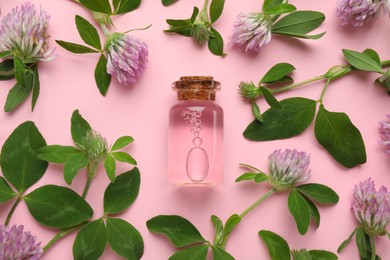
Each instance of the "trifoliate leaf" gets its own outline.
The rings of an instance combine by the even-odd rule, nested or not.
[[[290,259],[290,249],[286,241],[280,236],[270,231],[264,230],[262,230],[258,232],[260,236],[266,244],[268,251],[270,255],[273,260],[285,260]]]
[[[170,257],[169,256],[169,260],[185,260],[183,259],[190,260],[206,260],[209,247],[209,245],[205,244],[200,244],[202,245],[193,246],[183,249],[177,252]]]
[[[382,69],[380,64],[378,64],[376,60],[370,56],[366,51],[366,53],[362,53],[355,51],[351,50],[343,49],[343,53],[345,58],[348,62],[350,64],[357,69],[367,71],[371,71],[375,72],[382,73]]]
[[[75,240],[73,244],[73,254],[74,260],[97,259],[102,255],[105,249],[107,242],[105,225],[102,219],[99,219],[89,223],[81,228],[77,235]]]

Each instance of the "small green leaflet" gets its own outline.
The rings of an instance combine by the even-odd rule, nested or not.
[[[133,142],[134,140],[135,139],[130,136],[123,136],[119,138],[118,138],[113,145],[111,149],[113,151],[121,149]]]
[[[322,260],[320,259],[327,260],[336,260],[338,259],[337,255],[331,252],[323,250],[311,250],[310,249],[309,254],[312,258],[312,259],[317,260]]]
[[[116,162],[114,158],[113,158],[111,154],[108,154],[104,162],[104,165],[107,175],[112,183],[113,182],[114,182],[116,178],[115,172],[116,170]]]
[[[260,86],[259,88],[263,95],[266,101],[272,108],[277,109],[282,109],[282,107],[279,102],[274,96],[271,91],[271,90],[265,87]]]
[[[76,154],[70,157],[66,162],[64,166],[64,178],[67,184],[70,185],[80,169],[84,168],[88,165],[89,161],[88,157],[81,153],[80,154]]]
[[[124,14],[132,11],[136,9],[140,6],[141,2],[141,0],[113,0],[114,9],[115,14]]]
[[[367,71],[371,71],[375,72],[382,73],[382,69],[380,63],[378,65],[377,59],[376,57],[372,58],[371,55],[377,56],[377,54],[375,55],[372,51],[367,51],[362,53],[355,51],[351,50],[343,49],[343,54],[345,58],[351,65],[357,69]]]
[[[239,182],[247,180],[253,180],[257,183],[266,181],[268,180],[268,176],[266,174],[262,173],[254,173],[249,172],[245,173],[236,179],[235,182]]]
[[[8,59],[10,60],[5,60],[1,62],[0,63],[0,81],[4,80],[8,80],[13,78],[15,77],[14,70],[14,63],[12,59]]]
[[[190,260],[206,260],[209,247],[207,244],[202,244],[200,245],[192,246],[181,250],[172,255],[169,259],[170,260],[185,260],[183,259]]]
[[[296,11],[296,7],[293,5],[285,3],[281,4],[271,7],[267,9],[266,13],[270,15],[278,15],[288,13],[292,13],[290,12]]]
[[[362,52],[368,55],[381,67],[382,67],[380,58],[378,54],[375,50],[371,49],[366,49]]]
[[[83,5],[90,10],[96,12],[106,14],[111,14],[111,8],[110,4],[108,0],[79,0],[82,5]]]
[[[226,221],[223,233],[224,233],[225,236],[229,235],[233,230],[237,224],[238,225],[241,221],[241,217],[239,215],[235,214],[231,215],[227,221]]]
[[[168,6],[178,1],[179,0],[162,0],[162,4],[165,6]]]
[[[57,45],[58,44],[65,49],[73,53],[79,54],[94,53],[98,53],[98,51],[89,47],[82,45],[74,43],[64,41],[60,40],[56,40]]]
[[[314,220],[316,227],[318,228],[320,224],[320,214],[317,207],[316,206],[311,200],[301,193],[303,196],[308,205],[310,209],[310,214],[311,216]]]
[[[217,246],[212,246],[212,250],[213,260],[234,260],[235,258],[233,257],[222,248],[223,247]]]
[[[25,100],[26,100],[29,95],[31,91],[31,88],[24,86],[17,82],[16,83],[9,92],[7,96],[5,105],[4,106],[4,111],[6,112],[10,112],[14,110],[17,107]],[[30,78],[30,75],[26,76]]]
[[[263,118],[261,114],[260,109],[256,102],[253,99],[251,102],[251,107],[253,116],[257,119],[256,120],[262,123],[263,122]]]
[[[181,247],[203,242],[207,242],[193,224],[186,219],[180,216],[174,215],[161,215],[153,218],[147,221],[147,227],[151,232],[160,233],[166,235],[173,244],[177,247]]]
[[[76,148],[71,146],[51,145],[50,146],[46,146],[39,149],[38,153],[38,157],[42,160],[55,163],[59,163],[63,164],[67,162],[71,156],[78,154],[81,154],[82,152]]]
[[[223,224],[221,220],[217,216],[213,215],[212,214],[211,219],[215,230],[214,245],[220,245],[221,242],[222,244],[223,232]]]
[[[105,96],[106,94],[111,81],[111,75],[108,74],[106,68],[107,64],[107,60],[103,53],[101,54],[98,62],[96,66],[94,74],[95,78],[95,81],[100,92],[102,96]]]
[[[278,5],[282,4],[284,0],[264,0],[263,4],[262,9],[264,13],[267,13],[268,10],[273,8]]]
[[[303,235],[307,232],[310,222],[310,208],[308,204],[304,198],[299,192],[294,189],[293,188],[290,192],[288,199],[288,206],[290,211],[294,218],[298,228],[299,234]]]
[[[215,55],[223,57],[227,55],[224,53],[224,44],[222,36],[220,35],[218,31],[217,32],[214,28],[210,28],[211,34],[208,43],[208,47],[211,52]]]
[[[320,184],[310,183],[311,184],[306,184],[298,186],[296,188],[299,192],[304,194],[305,195],[318,202],[325,204],[334,204],[338,202],[339,201],[339,197],[336,192],[335,192],[330,188],[324,185]]]
[[[356,228],[345,241],[342,242],[338,248],[337,251],[339,253],[345,248],[352,239],[355,234],[357,230],[357,228]]]
[[[276,82],[282,79],[286,76],[288,75],[296,69],[294,66],[288,63],[279,63],[275,65],[268,71],[267,72],[260,81],[259,84],[259,85],[262,83],[267,83],[271,84]]]
[[[222,13],[224,7],[225,1],[226,0],[212,0],[210,6],[210,20],[211,24],[215,23],[218,20]]]
[[[266,244],[267,247],[270,255],[273,260],[286,260],[290,259],[290,249],[286,241],[281,237],[275,233],[266,230],[262,230],[258,232],[260,236]]]
[[[73,254],[74,260],[97,259],[102,255],[105,249],[107,241],[106,234],[105,225],[102,219],[99,219],[89,223],[81,228],[77,235],[75,240],[73,244]]]
[[[358,165],[366,163],[366,154],[364,142],[359,131],[352,123],[348,116],[344,113],[328,112],[323,105],[320,105],[315,124],[315,135],[318,141],[332,156],[336,161],[345,167],[352,168]]]
[[[137,163],[135,159],[131,156],[128,154],[124,152],[112,152],[111,154],[116,160],[134,165],[137,165]]]
[[[101,46],[100,39],[99,35],[95,27],[85,19],[83,17],[76,15],[75,17],[75,21],[77,28],[78,31],[81,37],[85,43],[93,47],[98,50],[101,50]]]
[[[0,176],[0,204],[8,201],[17,196],[17,193],[13,191],[11,187],[8,184],[3,177]]]
[[[92,131],[92,129],[88,122],[81,116],[78,110],[75,110],[72,115],[71,120],[71,132],[73,140],[77,146],[82,147],[84,144],[86,135],[91,131]]]

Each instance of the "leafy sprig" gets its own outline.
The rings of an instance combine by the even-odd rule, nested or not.
[[[108,147],[105,139],[95,132],[90,125],[80,114],[78,110],[75,110],[72,115],[71,122],[71,129],[72,137],[75,143],[75,147],[71,146],[53,145],[45,146],[39,149],[38,157],[42,160],[54,163],[64,164],[64,178],[67,184],[71,184],[76,175],[81,169],[86,167],[88,171],[88,183],[82,197],[85,197],[87,190],[88,192],[89,185],[96,173],[97,168],[100,163],[103,162],[107,175],[111,182],[114,182],[116,177],[116,161],[123,162],[133,165],[137,164],[136,160],[129,154],[120,150],[133,142],[135,140],[130,136],[123,136],[117,139],[110,149]]]
[[[126,221],[112,216],[128,209],[138,196],[140,185],[140,174],[138,169],[134,168],[130,171],[118,175],[115,182],[109,184],[104,193],[104,213],[102,217],[90,223],[90,219],[93,215],[93,209],[85,200],[70,188],[50,184],[39,187],[27,194],[28,189],[42,178],[46,171],[49,163],[38,158],[39,150],[47,147],[44,139],[33,122],[28,121],[18,126],[6,140],[1,150],[0,165],[4,177],[0,176],[0,203],[15,201],[5,221],[5,225],[9,224],[15,210],[21,201],[25,201],[28,209],[34,219],[43,226],[61,230],[43,249],[45,251],[49,250],[60,239],[76,229],[80,229],[74,242],[73,249],[74,259],[98,259],[105,249],[107,243],[119,255],[129,259],[141,259],[144,249],[142,237],[135,227]],[[125,146],[129,141],[129,137],[122,137],[113,145],[113,149],[119,149]],[[77,126],[78,131],[74,132],[78,141],[82,130],[82,126],[86,121],[80,120],[81,116],[74,121]],[[65,155],[58,153],[53,158],[60,160]],[[66,148],[65,154],[69,152]]]
[[[242,82],[239,87],[239,92],[243,98],[251,103],[252,113],[256,119],[248,125],[243,134],[245,138],[254,141],[269,141],[289,138],[298,135],[308,128],[316,117],[314,130],[317,141],[325,148],[336,161],[345,167],[350,168],[366,163],[366,154],[364,142],[360,132],[345,113],[328,111],[323,104],[324,97],[327,89],[334,80],[345,76],[354,71],[367,71],[381,74],[376,82],[388,88],[390,80],[385,66],[390,65],[390,61],[381,61],[377,52],[371,49],[367,49],[362,52],[344,49],[343,53],[348,65],[338,65],[331,68],[324,74],[298,83],[287,85],[292,81],[291,74],[295,69],[293,65],[286,63],[278,63],[269,70],[257,84]],[[298,97],[277,101],[275,94],[293,89],[317,81],[326,81],[319,100],[314,100]],[[262,113],[255,100],[263,96],[271,108]],[[317,112],[317,104],[319,104],[319,108]]]
[[[287,241],[277,234],[273,232],[266,230],[259,231],[259,235],[266,245],[270,256],[272,260],[287,260],[292,259],[296,260],[305,259],[315,259],[332,260],[336,260],[339,258],[333,253],[328,251],[322,250],[313,250],[307,251],[306,249],[294,250],[290,249],[289,245],[288,245]]]
[[[194,7],[191,17],[187,19],[167,19],[166,21],[170,28],[164,31],[166,32],[173,33],[181,34],[180,35],[193,38],[195,42],[202,45],[208,42],[208,47],[211,52],[215,55],[220,56],[225,56],[224,49],[224,42],[222,37],[218,31],[212,26],[220,17],[224,8],[225,0],[212,0],[209,7],[209,0],[205,0],[203,8],[199,12],[199,8]]]

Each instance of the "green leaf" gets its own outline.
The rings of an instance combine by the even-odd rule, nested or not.
[[[83,5],[87,8],[92,11],[101,13],[106,14],[111,14],[111,8],[110,4],[108,0],[79,0],[82,5]]]
[[[32,98],[32,110],[33,112],[35,107],[40,91],[40,83],[38,70],[38,66],[37,64],[33,70],[33,82],[32,87],[33,91]]]
[[[304,35],[312,31],[321,25],[325,19],[324,13],[313,11],[297,11],[283,17],[272,26],[272,33],[283,34],[300,34]]]
[[[17,81],[21,86],[22,87],[26,87],[27,89],[26,80],[26,67],[25,65],[18,56],[15,56],[14,59],[15,77]]]
[[[260,111],[260,109],[256,102],[253,99],[251,103],[251,108],[253,116],[255,117],[258,122],[262,123],[264,121]]]
[[[165,6],[168,6],[178,1],[179,0],[162,0],[162,4]]]
[[[211,24],[215,23],[218,20],[222,13],[224,7],[225,1],[226,0],[212,0],[210,6],[210,20]]]
[[[0,58],[4,59],[5,58],[12,57],[13,55],[12,51],[4,51],[0,52]]]
[[[336,161],[345,167],[350,168],[366,163],[366,154],[364,142],[358,129],[353,125],[348,116],[344,113],[328,112],[323,105],[320,105],[315,124],[315,135],[318,141],[332,156]]]
[[[390,233],[387,231],[386,232],[387,236],[390,240]]]
[[[174,215],[159,215],[147,221],[147,227],[151,232],[160,233],[166,235],[173,244],[177,247],[181,247],[203,242],[206,242],[194,225],[186,219],[180,216]]]
[[[70,146],[52,145],[48,146],[47,146],[40,148],[37,155],[39,159],[50,162],[64,164],[67,160],[68,162],[69,158],[77,154],[81,154],[82,152],[74,147]]]
[[[64,41],[60,40],[56,40],[57,45],[58,44],[65,49],[73,53],[79,54],[92,53],[98,53],[99,51],[88,47],[83,45],[78,44]]]
[[[135,159],[131,156],[128,154],[124,152],[112,152],[111,155],[117,160],[121,162],[125,162],[133,165],[137,165],[137,163]]]
[[[324,185],[320,184],[310,183],[311,184],[306,184],[298,186],[296,188],[299,192],[321,203],[326,204],[334,204],[338,202],[339,201],[339,197],[335,191],[334,191],[330,188]]]
[[[130,136],[121,136],[123,137],[118,138],[113,145],[111,149],[113,151],[121,149],[133,142],[135,140]]]
[[[235,258],[225,251],[222,247],[218,246],[212,246],[212,250],[213,260],[234,260]]]
[[[279,63],[275,65],[268,71],[267,72],[260,81],[259,84],[259,85],[262,83],[267,83],[271,84],[281,80],[282,79],[296,69],[294,66],[288,63]]]
[[[271,8],[273,8],[273,7],[281,4],[285,1],[283,0],[265,0],[263,3],[262,9],[264,13]]]
[[[98,50],[101,50],[101,45],[100,38],[98,32],[94,26],[85,19],[82,17],[78,15],[75,16],[75,21],[77,28],[78,31],[81,37],[85,43],[93,47]]]
[[[46,142],[33,122],[27,121],[18,126],[11,134],[4,143],[1,152],[0,162],[3,174],[6,180],[10,183],[21,193],[22,193],[38,181],[44,174],[48,166],[47,162],[40,160],[37,156],[38,151],[41,147],[46,146]]]
[[[66,162],[64,166],[64,178],[67,184],[70,185],[77,174],[79,170],[87,166],[89,162],[89,161],[88,157],[81,153],[79,153],[70,157]]]
[[[13,191],[13,190],[8,184],[3,177],[0,176],[0,204],[8,201],[17,196],[17,193]]]
[[[186,27],[172,28],[165,30],[163,31],[170,33],[168,32],[173,32],[183,36],[190,37],[191,35],[191,26]]]
[[[223,224],[221,220],[217,216],[213,215],[211,217],[212,222],[214,226],[215,231],[214,242],[213,244],[216,245],[220,245],[221,242],[222,244],[223,231]]]
[[[201,245],[194,246],[183,249],[177,252],[170,257],[169,256],[169,260],[206,260],[208,251],[209,245],[205,244],[201,244]]]
[[[378,54],[375,50],[371,49],[366,49],[362,52],[368,55],[381,67],[382,67],[380,58]]]
[[[376,62],[376,60],[372,58],[369,54],[363,52],[363,53],[358,52],[351,50],[343,49],[343,54],[348,63],[350,64],[357,69],[365,71],[371,71],[375,72],[382,73],[382,69],[380,65]]]
[[[294,218],[297,225],[298,230],[301,235],[303,235],[307,232],[310,222],[310,217],[311,215],[310,208],[304,197],[295,189],[292,189],[289,195],[288,200],[288,206],[290,211]]]
[[[231,215],[227,221],[226,221],[224,229],[224,232],[223,232],[225,236],[228,236],[232,231],[235,227],[235,226],[241,222],[241,217],[239,215],[235,214]]]
[[[107,60],[103,53],[101,55],[95,69],[94,76],[95,74],[95,81],[100,92],[102,96],[105,96],[109,87],[111,79],[111,75],[108,75],[106,65],[107,67]]]
[[[255,179],[254,179],[256,183],[258,183],[263,182],[268,180],[268,175],[267,175],[263,173],[258,173],[255,177]]]
[[[245,138],[255,141],[266,141],[290,138],[303,132],[311,123],[313,121],[316,109],[316,101],[303,98],[288,98],[279,102],[283,109],[278,110],[271,108],[262,114],[263,118],[263,124],[255,120],[247,127],[243,134]]]
[[[309,253],[310,257],[311,255],[312,260],[336,260],[338,259],[337,255],[331,252],[323,250],[310,250]]]
[[[11,59],[7,59],[9,60],[5,60],[1,62],[0,63],[0,80],[6,80],[11,79],[15,77],[14,68],[14,61]]]
[[[356,228],[345,241],[342,242],[338,248],[337,251],[339,253],[345,248],[352,239],[355,234],[357,230],[357,228]]]
[[[125,210],[134,202],[138,195],[140,186],[140,174],[139,169],[135,168],[130,171],[125,172],[117,177],[115,183],[110,183],[105,191],[104,196],[104,210],[105,214],[114,214],[122,212]]]
[[[76,192],[68,188],[54,185],[46,185],[37,189],[24,197],[24,199],[31,214],[39,223],[45,226],[57,228],[64,228],[77,225],[87,220],[92,217],[93,211],[86,201],[79,196]]]
[[[310,35],[302,34],[298,33],[286,32],[278,32],[275,34],[278,34],[292,37],[306,39],[310,39],[314,40],[319,39],[326,34],[326,32],[318,33],[320,34]]]
[[[191,25],[190,21],[189,20],[189,19],[182,20],[184,19],[179,20],[171,19],[167,19],[166,21],[168,25],[171,25],[169,26],[178,28],[183,27],[190,27]]]
[[[272,108],[277,109],[282,109],[282,107],[279,102],[274,96],[268,88],[260,86],[259,88],[263,95],[266,101]]]
[[[199,13],[199,9],[195,6],[193,9],[193,11],[190,19],[191,23],[192,24],[195,20]]]
[[[211,52],[215,55],[223,57],[227,55],[224,53],[224,44],[222,36],[220,35],[218,31],[217,32],[214,28],[210,28],[211,34],[211,35],[208,42],[208,47]]]
[[[32,90],[26,87],[27,86],[22,86],[21,84],[17,82],[14,86],[9,92],[7,96],[6,102],[4,107],[4,111],[6,112],[10,112],[20,105],[24,100],[26,100],[29,95],[31,91]]]
[[[73,254],[74,260],[97,259],[102,255],[105,249],[107,241],[105,229],[105,225],[102,219],[99,219],[89,223],[81,228],[76,237],[73,246]]]
[[[310,209],[310,213],[311,217],[313,217],[316,227],[318,228],[320,224],[320,214],[317,207],[316,206],[312,201],[305,196],[306,195],[301,194],[304,198],[308,205]]]
[[[358,227],[356,230],[356,244],[358,248],[360,256],[363,257],[369,257],[369,255],[367,253],[371,251],[370,243],[361,227]]]
[[[116,170],[116,162],[114,158],[113,158],[111,154],[108,154],[105,160],[104,165],[107,175],[112,183],[113,182],[114,182],[116,178],[115,172]]]
[[[141,235],[136,228],[127,222],[121,219],[113,218],[107,218],[106,223],[106,231],[108,242],[113,251],[119,255],[127,259],[139,259],[142,257],[144,250],[144,246],[143,239]]]
[[[84,146],[85,138],[86,136],[92,129],[88,122],[80,115],[79,110],[75,110],[72,115],[71,120],[71,131],[72,137],[77,146],[82,147]]]
[[[239,182],[247,180],[254,180],[257,174],[258,173],[247,172],[243,174],[236,179],[235,182]]]
[[[270,255],[273,260],[288,260],[291,258],[290,253],[290,249],[286,241],[280,236],[270,231],[264,230],[258,231],[260,236],[266,244],[267,247]]]
[[[140,6],[141,0],[114,0],[115,15],[116,14],[122,14],[130,12],[136,9]]]
[[[296,11],[296,7],[293,5],[285,3],[281,4],[280,4],[267,9],[266,13],[269,15],[269,14],[274,15],[278,15],[288,13],[292,13],[290,12]]]

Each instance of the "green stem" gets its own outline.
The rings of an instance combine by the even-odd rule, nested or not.
[[[381,64],[383,67],[390,66],[390,60],[385,60],[381,62]]]
[[[7,226],[8,226],[8,225],[13,214],[17,206],[21,200],[22,199],[21,196],[19,196],[12,207],[8,215],[7,216],[6,220],[4,225]]]
[[[147,26],[146,27],[133,29],[127,31],[122,34],[126,34],[133,31],[142,30],[147,30],[148,29],[153,25],[151,24]]]
[[[323,99],[325,94],[327,89],[328,89],[331,79],[328,79],[326,82],[326,83],[321,93],[320,100],[319,99],[320,103],[321,105],[323,101]]]
[[[208,6],[209,2],[209,0],[205,0],[202,10],[203,12],[203,10],[207,11]]]
[[[240,214],[240,218],[242,219],[244,217],[251,211],[260,204],[266,199],[274,193],[277,192],[273,189],[271,189],[259,199],[250,206]]]
[[[68,234],[74,230],[79,228],[83,226],[89,222],[84,222],[80,224],[72,227],[66,228],[63,229],[59,232],[43,247],[43,251],[45,252],[49,250],[57,241],[64,237]]]
[[[278,93],[282,92],[307,84],[321,80],[326,79],[326,77],[322,75],[323,76],[318,76],[307,80],[284,87],[276,89],[273,90],[272,93]]]
[[[94,176],[95,176],[97,168],[98,165],[95,164],[91,162],[87,165],[88,177],[84,190],[82,194],[82,198],[85,199],[90,187],[90,185]]]
[[[100,26],[105,36],[108,36],[110,34],[109,30],[105,24],[99,22],[99,26]]]
[[[376,260],[376,249],[375,240],[375,236],[371,235],[370,236],[370,242],[372,255],[371,256],[371,260]]]

